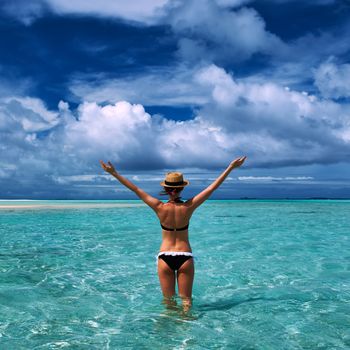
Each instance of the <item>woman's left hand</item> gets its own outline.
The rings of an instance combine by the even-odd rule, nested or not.
[[[115,168],[114,167],[110,161],[108,161],[108,165],[106,164],[101,160],[100,159],[100,163],[103,169],[107,172],[111,174],[114,172],[115,172]]]
[[[247,157],[245,156],[241,157],[240,157],[231,162],[230,166],[233,168],[236,168],[241,166],[244,162]]]

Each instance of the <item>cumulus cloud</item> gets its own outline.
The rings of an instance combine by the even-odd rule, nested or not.
[[[226,5],[237,3],[232,1],[187,0],[174,3],[170,2],[167,7],[166,15],[163,19],[163,22],[171,25],[174,32],[180,36],[179,45],[179,52],[184,59],[197,60],[201,60],[219,62],[239,62],[251,57],[254,54],[258,52],[265,53],[270,53],[277,48],[283,46],[282,41],[275,35],[266,30],[263,18],[252,8],[245,7],[234,10]]]
[[[100,106],[95,103],[85,103],[79,106],[78,111],[79,119],[66,125],[63,137],[65,143],[64,148],[66,152],[73,152],[82,159],[93,159],[97,161],[102,154],[115,160],[120,166],[130,169],[149,169],[170,167],[203,166],[217,166],[227,159],[228,155],[225,146],[225,134],[221,133],[219,128],[214,127],[209,123],[199,117],[185,122],[178,122],[159,117],[154,119],[145,111],[142,105],[133,105],[124,101],[112,105]],[[216,156],[208,160],[207,153],[215,151]]]
[[[83,102],[75,111],[71,111],[67,103],[60,101],[58,111],[49,111],[39,99],[14,97],[1,100],[0,112],[1,146],[6,150],[3,160],[4,164],[14,164],[16,168],[8,169],[8,174],[30,167],[32,172],[37,173],[45,170],[55,176],[70,176],[94,173],[99,167],[98,160],[102,157],[112,160],[125,169],[157,169],[186,167],[215,168],[224,166],[236,155],[246,154],[255,167],[278,167],[282,166],[347,161],[350,151],[349,105],[321,99],[304,93],[286,89],[273,83],[259,84],[235,80],[231,74],[213,64],[194,71],[192,80],[203,93],[205,100],[194,119],[182,121],[169,120],[160,116],[152,116],[146,113],[142,105],[121,101],[112,104],[100,105],[95,102]]]
[[[158,150],[154,143],[154,133],[151,116],[145,112],[143,106],[139,105],[132,105],[127,102],[121,101],[113,105],[99,106],[95,103],[84,103],[79,106],[78,111],[79,119],[68,123],[65,127],[63,138],[65,143],[64,148],[65,152],[72,152],[81,159],[90,159],[96,161],[103,155],[113,159],[118,162],[121,166],[129,168],[138,167],[145,169],[151,167],[156,167],[160,162]]]
[[[113,105],[100,106],[95,103],[83,102],[73,114],[64,102],[60,102],[60,108],[54,112],[43,108],[43,102],[37,99],[13,97],[0,102],[0,125],[2,156],[1,160],[3,168],[6,166],[7,171],[1,175],[8,178],[25,173],[28,180],[38,175],[50,174],[53,180],[62,183],[62,176],[71,176],[94,172],[100,168],[98,160],[102,158],[115,161],[119,168],[129,169],[161,169],[166,167],[195,166],[217,166],[227,159],[228,155],[224,142],[225,135],[216,128],[212,128],[211,124],[200,119],[186,122],[177,122],[159,118],[152,118],[141,105],[133,105],[122,100]],[[216,152],[216,157],[207,158],[208,152]]]
[[[257,84],[234,81],[232,77],[222,69],[212,65],[198,74],[198,79],[212,88],[212,100],[200,110],[201,116],[207,120],[214,121],[222,127],[234,133],[234,147],[240,151],[247,150],[256,156],[256,161],[268,167],[270,163],[283,165],[287,163],[304,164],[311,162],[327,162],[331,158],[335,161],[346,160],[349,154],[350,141],[347,137],[349,130],[349,115],[350,109],[348,104],[338,104],[330,100],[321,100],[316,97],[306,93],[289,90],[272,83]]]
[[[195,156],[195,152],[197,134],[201,135],[201,130],[209,130],[213,138],[209,138],[206,144],[212,147],[211,140],[221,140],[219,154],[224,156],[219,160],[224,162],[226,155],[233,151],[244,154],[248,152],[255,165],[268,167],[283,166],[290,164],[309,164],[315,162],[324,162],[346,160],[349,154],[349,118],[350,108],[349,104],[341,104],[331,100],[318,98],[305,92],[292,90],[271,82],[253,82],[249,79],[234,79],[234,76],[216,65],[208,65],[194,68],[182,74],[175,70],[163,76],[146,75],[135,80],[119,82],[115,80],[111,82],[103,82],[103,102],[109,96],[127,98],[129,90],[134,92],[134,100],[139,96],[142,103],[166,105],[197,105],[196,116],[193,121],[185,121],[182,125],[171,121],[164,121],[162,125],[163,130],[162,145],[166,144],[169,137],[175,141],[179,136],[182,142],[175,142],[183,147],[188,143],[187,155]],[[84,91],[90,99],[98,96],[102,86],[90,86],[82,81],[75,85],[74,91],[81,93],[80,98],[85,99]],[[167,152],[167,148],[163,148],[163,157]],[[171,130],[176,131],[174,137]],[[170,85],[171,89],[166,88]]]
[[[330,60],[322,64],[317,69],[314,74],[315,78],[315,84],[320,91],[322,95],[327,98],[334,98],[336,99],[344,97],[350,97],[350,64],[340,64],[338,65]]]
[[[108,185],[106,176],[98,175],[101,170],[98,159],[111,160],[119,169],[133,171],[151,171],[169,169],[215,169],[226,166],[235,156],[248,155],[250,166],[256,168],[273,168],[311,164],[327,164],[348,161],[350,152],[350,106],[285,88],[272,83],[253,83],[242,79],[238,80],[223,69],[214,65],[193,69],[191,83],[201,92],[203,99],[192,120],[174,121],[161,116],[152,116],[146,113],[142,105],[121,101],[101,105],[95,102],[82,102],[76,110],[71,110],[68,104],[61,100],[56,111],[50,111],[40,99],[19,96],[2,98],[0,102],[0,146],[2,153],[0,168],[0,186],[6,189],[6,181],[11,180],[11,184],[27,192],[31,184],[36,183],[36,195],[41,195],[54,186],[85,188],[92,191],[86,183],[93,184],[98,191],[102,191]],[[284,176],[269,178],[267,181],[297,183],[307,182],[314,179],[301,176]],[[240,177],[239,182],[265,182],[267,178],[256,178]],[[153,184],[154,179],[147,181],[138,177],[133,180]]]

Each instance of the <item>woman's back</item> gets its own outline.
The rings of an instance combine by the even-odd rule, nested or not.
[[[190,218],[193,212],[190,206],[187,202],[176,202],[170,201],[163,204],[159,209],[157,215],[159,219],[161,224],[166,227],[172,229],[178,229],[183,227],[189,224]]]
[[[193,212],[188,202],[181,203],[177,202],[168,202],[161,205],[157,213],[161,225],[163,226],[162,231],[162,243],[159,251],[191,251],[188,236],[188,228],[186,228]]]

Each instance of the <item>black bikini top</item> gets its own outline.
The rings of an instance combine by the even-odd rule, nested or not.
[[[189,226],[189,224],[188,224],[185,226],[181,228],[168,228],[164,226],[160,223],[161,227],[165,230],[170,231],[180,231],[187,230]],[[183,203],[183,202],[180,198],[176,198],[174,202],[177,203]]]
[[[160,224],[163,229],[169,231],[182,231],[188,229],[189,225],[188,223],[186,226],[185,226],[181,228],[177,228],[171,229],[173,228],[168,228],[164,226],[161,224]]]

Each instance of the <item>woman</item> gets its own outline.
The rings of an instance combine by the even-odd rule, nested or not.
[[[167,174],[165,180],[160,183],[164,188],[165,192],[169,197],[169,201],[164,203],[158,199],[153,197],[119,174],[108,160],[108,165],[100,160],[102,168],[120,181],[125,186],[131,190],[149,206],[153,209],[159,218],[162,229],[162,241],[158,258],[158,274],[163,295],[166,300],[171,300],[175,293],[175,286],[177,278],[178,292],[183,301],[183,307],[188,310],[191,305],[192,297],[192,289],[194,277],[194,265],[192,252],[189,241],[188,234],[189,221],[193,213],[221,184],[233,169],[242,165],[246,158],[245,156],[236,159],[232,161],[225,171],[211,184],[199,194],[184,202],[180,198],[180,194],[184,187],[188,185],[189,181],[183,179],[183,175],[178,172],[171,172]]]

